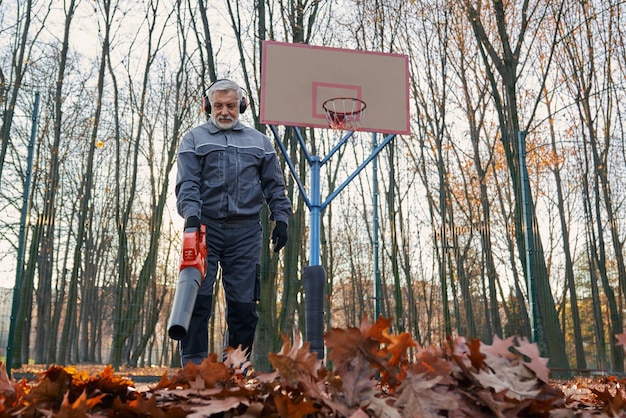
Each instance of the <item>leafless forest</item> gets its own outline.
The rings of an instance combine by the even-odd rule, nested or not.
[[[182,222],[173,204],[176,149],[184,131],[205,120],[199,101],[205,88],[216,78],[233,78],[249,92],[251,105],[243,121],[269,133],[259,120],[261,44],[265,39],[408,55],[410,70],[411,135],[396,136],[378,157],[376,175],[369,166],[323,211],[321,258],[327,273],[325,320],[327,328],[353,326],[374,315],[375,265],[379,266],[381,315],[391,319],[394,332],[409,331],[421,345],[436,344],[452,334],[490,342],[494,335],[534,337],[553,368],[624,370],[624,352],[614,336],[624,333],[626,270],[623,247],[626,236],[626,142],[622,105],[626,106],[626,2],[619,0],[268,0],[264,1],[120,0],[0,0],[0,285],[0,344],[13,350],[12,365],[108,363],[115,367],[176,364],[176,346],[164,332],[177,276]],[[281,334],[292,335],[305,329],[301,274],[308,261],[308,210],[286,165],[287,190],[294,204],[288,247],[278,256],[269,250],[270,221],[264,217],[266,245],[263,255],[261,316],[253,355],[255,366],[267,365],[267,353],[280,349]],[[374,135],[360,132],[323,168],[322,194],[333,191],[371,150]],[[325,155],[338,140],[333,130],[301,129],[315,155]],[[291,129],[278,127],[301,178],[308,188],[308,169]],[[219,305],[211,323],[211,350],[221,352],[224,322]],[[16,340],[8,341],[11,322]],[[521,193],[528,180],[530,196]],[[375,212],[380,233],[374,234]]]

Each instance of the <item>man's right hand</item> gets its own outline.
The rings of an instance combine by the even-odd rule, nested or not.
[[[201,224],[200,219],[199,217],[195,216],[189,216],[189,217],[185,219],[184,229],[192,228],[199,229]]]

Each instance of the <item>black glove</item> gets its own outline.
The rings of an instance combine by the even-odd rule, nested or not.
[[[199,229],[201,224],[200,222],[200,218],[196,216],[189,216],[189,217],[185,219],[184,229],[192,228]]]
[[[274,252],[277,252],[285,246],[288,240],[287,224],[281,221],[277,221],[272,234],[272,243],[274,246]]]

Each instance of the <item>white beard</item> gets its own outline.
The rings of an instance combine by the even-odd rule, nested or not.
[[[226,130],[230,129],[237,123],[238,119],[239,118],[237,118],[230,120],[221,119],[221,120],[212,117],[214,124],[221,130]]]

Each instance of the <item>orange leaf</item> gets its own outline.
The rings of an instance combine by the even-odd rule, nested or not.
[[[487,356],[480,352],[481,345],[481,341],[476,338],[471,338],[469,347],[470,351],[468,357],[470,360],[473,367],[477,370],[481,370],[484,366],[484,361]]]
[[[69,402],[69,392],[65,394],[59,413],[54,417],[59,418],[74,418],[89,417],[88,412],[100,403],[101,399],[107,395],[105,394],[101,394],[87,399],[87,395],[84,390],[83,393],[72,403]]]
[[[407,352],[410,347],[416,347],[419,345],[414,341],[409,333],[404,332],[396,336],[394,335],[388,334],[386,330],[382,332],[390,342],[386,348],[387,352],[391,354],[389,362],[392,366],[394,366],[406,360],[407,358]]]
[[[387,328],[389,329],[391,320],[387,318],[379,317],[374,324],[370,324],[366,317],[364,317],[361,324],[361,332],[364,338],[371,338],[382,343],[388,343],[389,341],[386,335]]]
[[[206,388],[214,387],[221,382],[227,382],[232,375],[233,371],[223,363],[217,361],[217,354],[210,354],[199,366],[191,362],[187,363],[182,369],[178,370],[178,373],[169,380],[164,375],[158,385],[159,390],[165,388],[174,389],[181,387],[188,388],[193,384],[197,384],[197,378],[200,377],[204,382]]]
[[[287,394],[278,393],[274,398],[275,405],[281,418],[301,418],[307,416],[307,415],[316,413],[318,409],[313,402],[303,400],[296,402]]]

